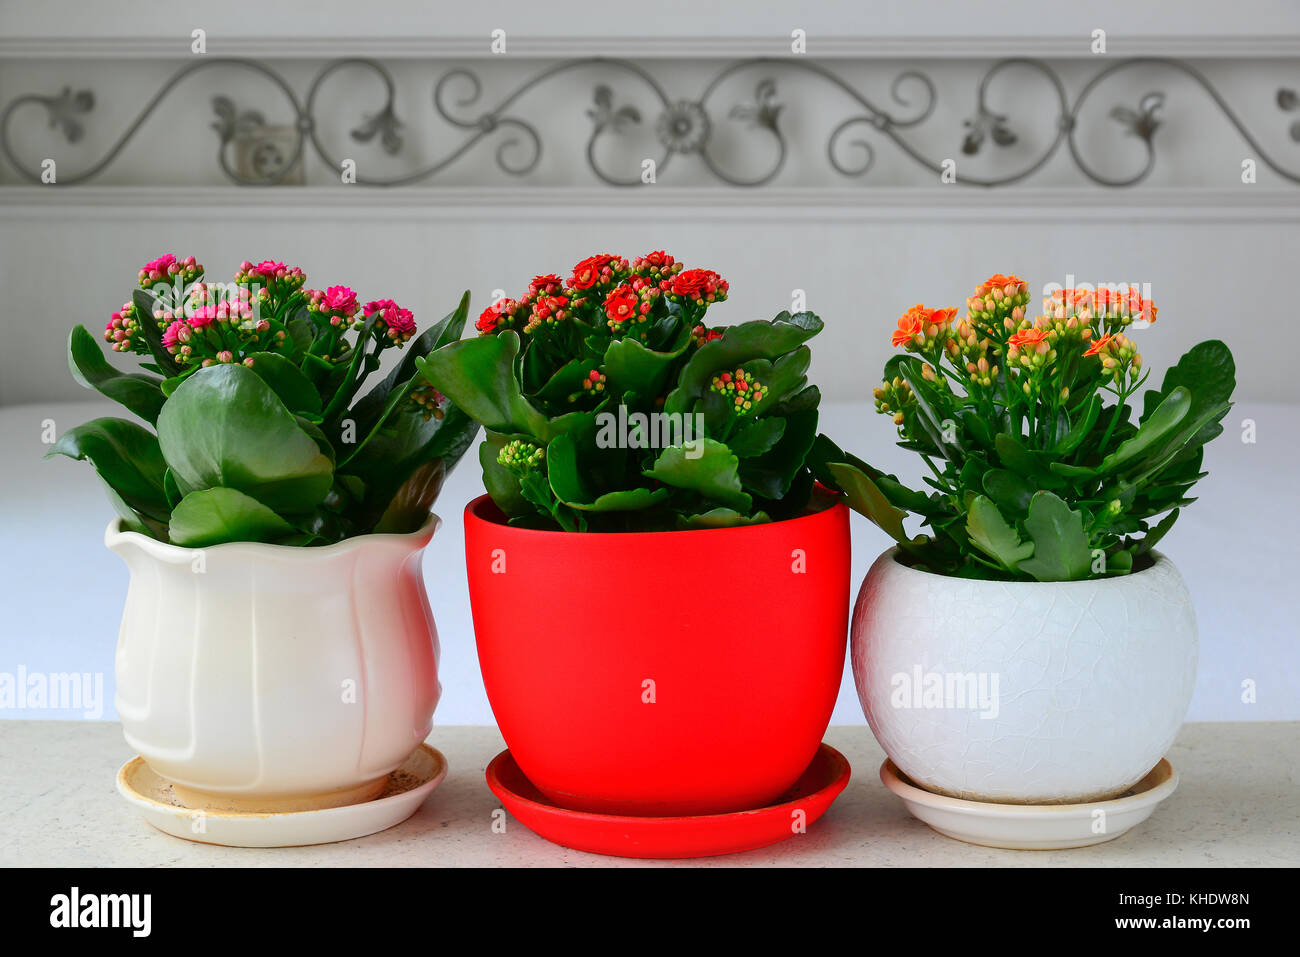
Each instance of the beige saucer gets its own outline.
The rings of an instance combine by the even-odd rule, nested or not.
[[[1016,805],[970,801],[935,794],[915,786],[888,758],[880,768],[880,778],[887,788],[902,799],[910,813],[943,835],[981,846],[1016,849],[1066,849],[1097,844],[1116,839],[1150,816],[1156,805],[1175,791],[1180,777],[1165,758],[1141,780],[1119,798],[1087,803],[1054,805]]]
[[[117,774],[117,788],[124,798],[139,809],[151,825],[173,836],[202,843],[240,847],[290,847],[335,842],[361,837],[392,827],[412,815],[447,774],[447,761],[439,751],[423,743],[388,779],[386,786],[377,798],[350,805],[306,811],[274,812],[247,812],[186,807],[175,794],[172,784],[159,776],[138,756],[127,762]]]

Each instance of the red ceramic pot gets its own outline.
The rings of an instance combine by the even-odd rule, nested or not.
[[[850,570],[849,514],[844,504],[819,496],[811,513],[792,520],[744,527],[651,533],[570,533],[511,528],[487,495],[470,502],[465,513],[468,578],[479,659],[489,701],[511,754],[531,783],[554,803],[575,810],[639,816],[716,814],[761,807],[779,798],[799,778],[817,753],[838,693],[845,658]]]

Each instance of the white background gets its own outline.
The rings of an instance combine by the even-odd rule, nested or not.
[[[234,91],[255,104],[258,90],[235,81],[200,83],[159,113],[160,130],[178,133],[173,148],[142,138],[95,186],[59,191],[23,186],[0,160],[0,534],[2,542],[0,669],[103,672],[111,699],[112,652],[127,572],[101,545],[109,508],[85,464],[41,461],[40,424],[52,418],[60,431],[108,408],[64,403],[85,398],[66,375],[65,332],[76,321],[95,329],[128,297],[138,265],[164,252],[195,255],[220,277],[245,258],[276,258],[304,266],[312,285],[350,284],[366,298],[395,297],[426,323],[442,315],[468,287],[479,309],[498,288],[517,295],[535,272],[561,272],[593,251],[635,254],[660,247],[730,279],[733,299],[715,312],[719,323],[771,316],[802,288],[828,328],[814,343],[813,376],[829,399],[822,427],[859,455],[915,479],[918,465],[892,447],[892,428],[865,403],[885,356],[894,319],[913,302],[961,305],[972,286],[994,271],[1016,272],[1037,287],[1067,278],[1148,282],[1161,317],[1138,341],[1149,366],[1161,370],[1200,338],[1224,337],[1239,358],[1239,401],[1206,461],[1211,474],[1163,547],[1190,581],[1202,627],[1202,660],[1192,720],[1300,719],[1300,660],[1293,567],[1297,521],[1293,294],[1300,189],[1263,170],[1255,186],[1240,183],[1240,159],[1250,151],[1204,96],[1182,78],[1155,72],[1120,82],[1098,101],[1097,161],[1130,170],[1135,145],[1104,125],[1110,102],[1132,106],[1151,88],[1169,93],[1153,182],[1121,193],[1086,184],[1064,155],[1026,185],[984,192],[926,183],[883,142],[869,182],[844,182],[802,153],[776,185],[749,192],[720,187],[684,164],[686,179],[632,195],[594,186],[586,169],[554,145],[532,181],[502,178],[486,145],[434,185],[387,191],[319,186],[262,191],[225,186],[215,168],[209,95]],[[580,4],[371,5],[255,4],[156,4],[0,4],[0,104],[23,92],[55,93],[63,84],[94,87],[99,103],[65,169],[98,155],[175,66],[195,25],[208,29],[211,49],[266,55],[297,83],[331,55],[389,51],[413,152],[436,155],[440,140],[426,141],[429,86],[442,67],[392,53],[421,42],[480,58],[490,29],[504,27],[523,57],[593,53],[691,57],[665,81],[681,96],[694,96],[715,66],[806,28],[812,51],[888,50],[897,63],[836,61],[865,88],[880,92],[915,51],[942,89],[931,146],[952,149],[973,101],[966,68],[951,58],[1065,49],[1101,26],[1116,53],[1169,52],[1197,57],[1272,155],[1300,170],[1300,150],[1272,99],[1279,86],[1300,85],[1300,15],[1288,3],[1183,4],[822,4],[790,13],[778,5],[660,3],[634,16],[641,37],[620,34],[619,23]],[[456,472],[437,508],[447,522],[426,554],[426,576],[443,643],[441,723],[491,722],[473,654],[458,511],[482,487],[472,460]],[[818,87],[781,79],[790,123],[811,137],[848,108]],[[540,122],[584,130],[592,82],[578,79],[524,104]],[[885,543],[883,533],[855,517],[855,584]],[[38,112],[14,145],[24,157],[62,148]],[[340,92],[341,131],[374,101],[372,89]],[[1004,91],[1032,138],[1033,90]],[[505,89],[532,67],[520,58],[483,77]],[[834,720],[863,720],[847,681]],[[1060,59],[1060,70],[1076,88],[1092,64]],[[1240,702],[1241,681],[1258,681],[1258,704]],[[1241,441],[1246,419],[1255,422],[1255,443]]]

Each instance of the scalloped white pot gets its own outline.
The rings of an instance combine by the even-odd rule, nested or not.
[[[921,572],[899,563],[893,549],[876,560],[862,584],[852,620],[852,666],[861,703],[878,742],[901,771],[923,788],[965,799],[1010,803],[1078,803],[1120,795],[1150,771],[1167,753],[1184,718],[1194,688],[1198,635],[1189,592],[1174,564],[1156,552],[1154,566],[1124,577],[1076,582],[1032,583],[973,581]]]
[[[421,576],[422,552],[441,521],[433,515],[422,529],[412,534],[371,534],[319,548],[232,542],[200,549],[175,547],[109,524],[105,543],[129,565],[130,581],[116,655],[116,705],[127,740],[155,772],[171,781],[178,797],[190,806],[217,809],[283,811],[333,807],[371,799],[428,734],[441,688],[437,680],[438,639]]]

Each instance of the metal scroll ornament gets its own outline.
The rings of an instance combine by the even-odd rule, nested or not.
[[[884,99],[874,99],[827,66],[801,58],[744,60],[722,67],[695,97],[672,96],[648,68],[627,60],[592,58],[561,62],[542,69],[487,105],[479,74],[464,66],[442,72],[432,88],[432,108],[452,137],[437,156],[417,169],[388,177],[356,175],[355,182],[376,187],[431,182],[468,155],[488,148],[503,179],[524,179],[536,171],[547,144],[534,97],[527,111],[520,102],[563,74],[589,70],[600,75],[585,113],[591,123],[583,154],[590,173],[599,183],[628,188],[644,185],[638,164],[609,160],[602,145],[612,138],[653,135],[657,182],[669,166],[695,161],[719,184],[753,189],[775,182],[793,150],[808,148],[808,142],[792,143],[781,123],[786,106],[779,97],[777,77],[801,73],[848,104],[847,113],[833,125],[821,148],[829,169],[842,178],[862,181],[873,169],[879,147],[890,145],[912,164],[939,176],[944,160],[919,148],[911,134],[932,117],[937,99],[935,83],[919,69],[905,69],[895,76]],[[1194,65],[1175,59],[1139,58],[1112,63],[1094,74],[1072,100],[1054,67],[1039,59],[1015,58],[994,63],[976,85],[974,110],[952,134],[953,144],[967,157],[992,148],[1018,158],[1013,170],[986,178],[963,173],[958,183],[986,187],[1008,186],[1031,177],[1064,147],[1081,177],[1102,187],[1128,187],[1144,181],[1155,167],[1165,93],[1150,90],[1133,103],[1114,103],[1108,113],[1120,137],[1136,140],[1138,164],[1119,176],[1101,171],[1086,157],[1077,133],[1080,115],[1105,79],[1138,67],[1157,67],[1190,79],[1235,129],[1255,159],[1289,182],[1300,183],[1300,173],[1271,156],[1213,85]],[[165,99],[181,95],[196,72],[226,71],[255,72],[271,84],[288,106],[289,122],[271,123],[262,111],[241,109],[228,95],[212,97],[219,169],[235,185],[262,186],[304,182],[304,159],[310,152],[334,170],[344,162],[322,142],[323,83],[342,71],[362,71],[379,80],[383,98],[355,122],[349,137],[358,147],[397,156],[405,150],[405,124],[396,111],[396,87],[390,71],[375,60],[351,58],[330,62],[317,72],[303,101],[279,73],[259,60],[213,59],[181,68],[163,85],[101,157],[77,172],[59,171],[58,186],[91,182],[113,164]],[[81,141],[97,103],[93,92],[65,87],[56,95],[26,94],[9,101],[0,114],[0,151],[22,179],[41,183],[41,160],[20,156],[15,144],[18,119],[30,120],[41,107],[48,122],[70,145]],[[1027,71],[1049,90],[1055,103],[1051,116],[1016,116],[997,108],[989,91],[994,81],[1011,69]],[[748,100],[721,103],[725,83],[742,72],[759,75]],[[1022,134],[1031,125],[1048,127],[1052,138],[1031,153]],[[1277,90],[1276,106],[1285,113],[1300,112],[1300,95],[1287,87]],[[724,149],[719,142],[724,124],[730,137],[745,136],[746,149]],[[653,103],[653,115],[632,103],[625,94],[633,87]],[[761,168],[736,165],[737,155],[763,157]],[[1290,124],[1291,139],[1300,143],[1299,118]],[[571,135],[553,147],[569,148]]]

